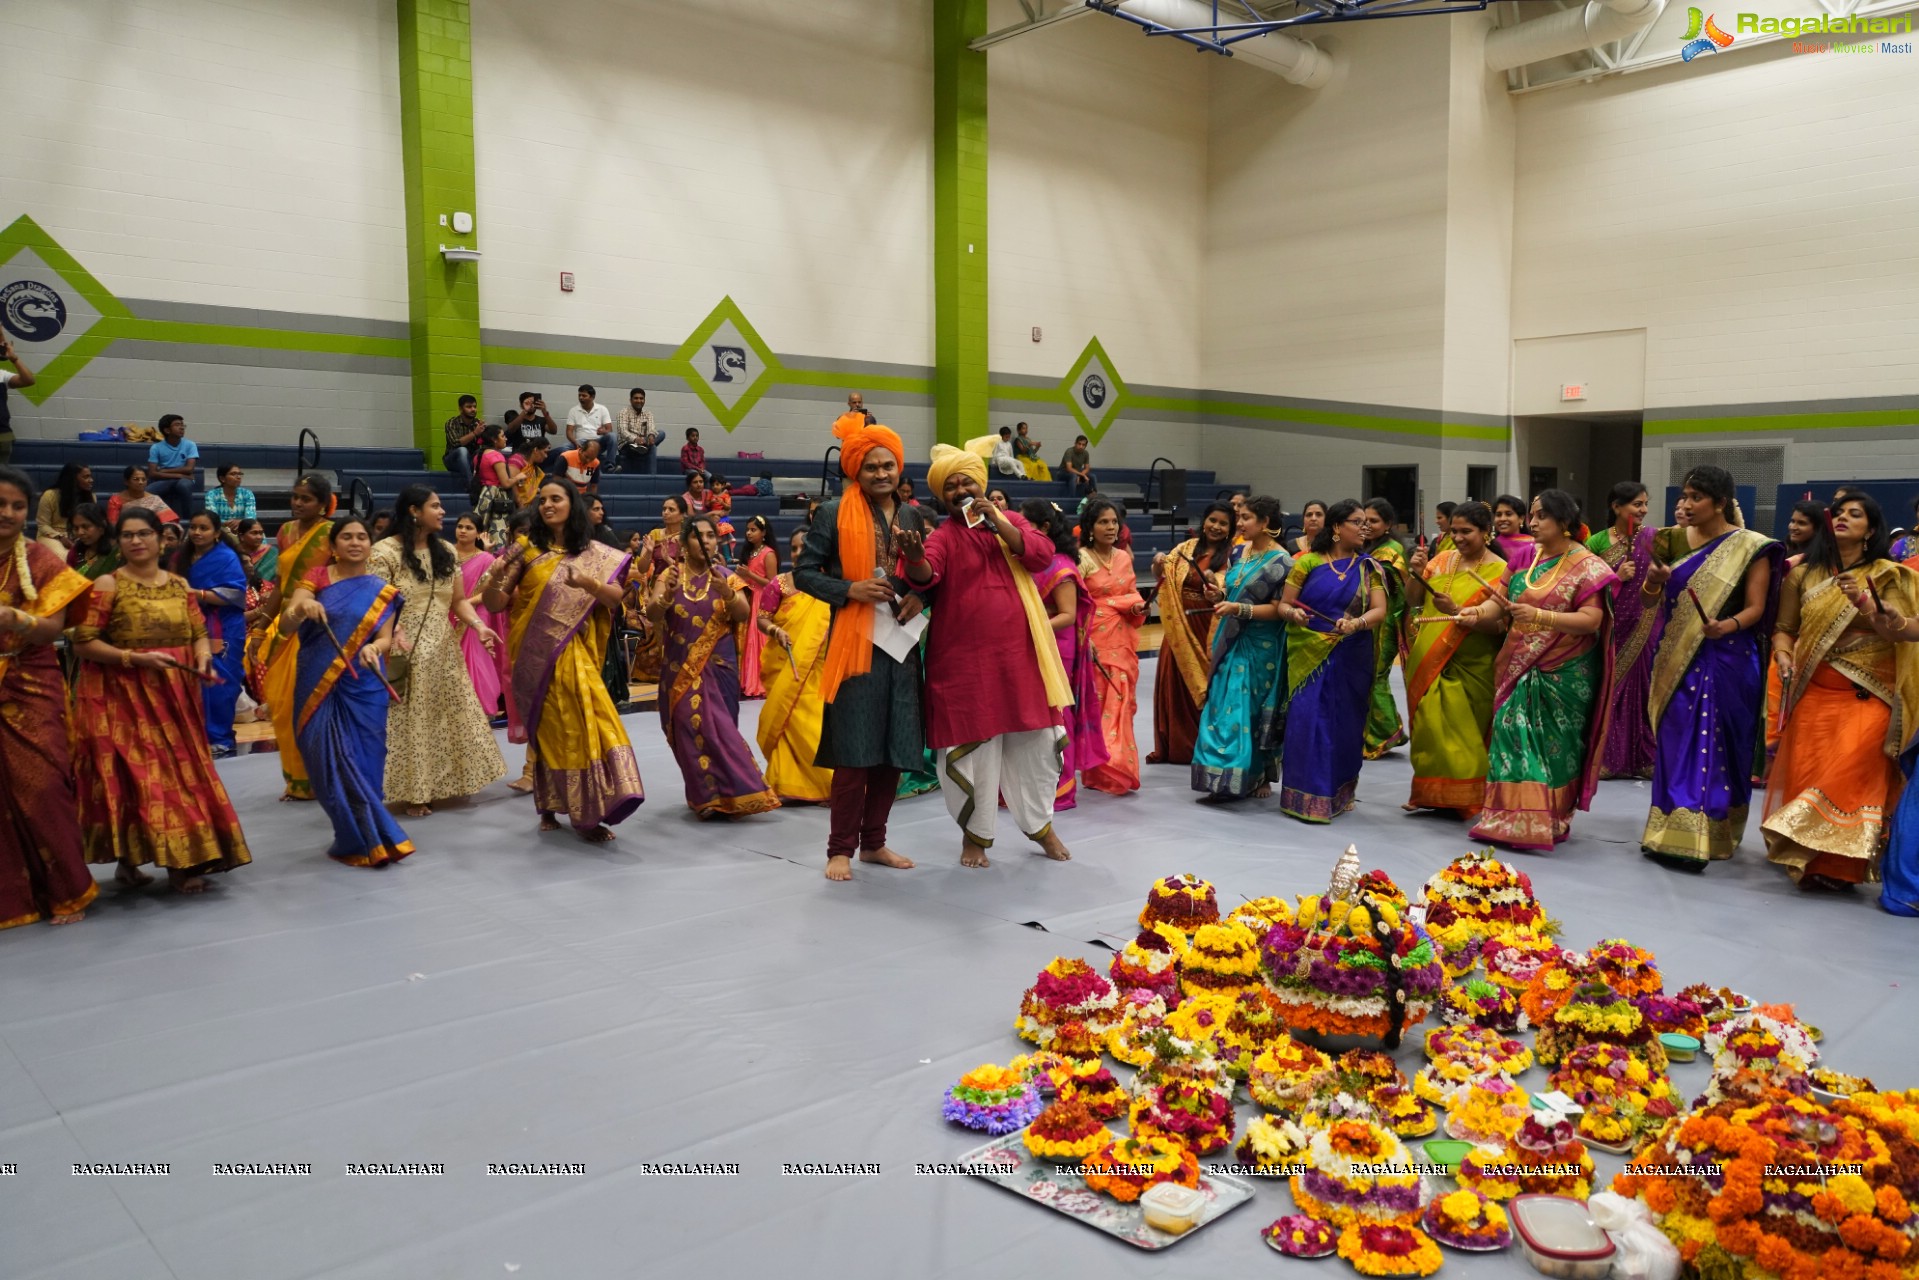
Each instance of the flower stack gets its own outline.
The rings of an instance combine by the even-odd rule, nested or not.
[[[1649,1031],[1655,1036],[1667,1033],[1681,1034],[1703,1041],[1707,1027],[1704,1008],[1696,1002],[1682,995],[1667,995],[1654,993],[1633,997],[1632,1002],[1639,1011]]]
[[[1280,1112],[1295,1112],[1311,1098],[1322,1080],[1330,1076],[1333,1062],[1326,1054],[1283,1033],[1269,1043],[1254,1059],[1247,1078],[1249,1094],[1261,1107]]]
[[[1336,1251],[1337,1234],[1329,1224],[1304,1214],[1289,1214],[1278,1219],[1268,1226],[1262,1234],[1271,1245],[1286,1255],[1304,1258],[1322,1258]]]
[[[1115,1023],[1118,995],[1111,983],[1084,960],[1058,956],[1046,966],[1023,996],[1015,1028],[1020,1037],[1042,1047],[1050,1047],[1059,1027],[1070,1022],[1082,1023],[1087,1034],[1103,1037]]]
[[[1516,1075],[1533,1065],[1533,1053],[1522,1041],[1483,1027],[1454,1025],[1436,1028],[1428,1032],[1425,1038],[1424,1049],[1429,1060],[1436,1062],[1445,1058],[1466,1055],[1490,1056],[1497,1069],[1511,1075]]]
[[[1539,1029],[1534,1046],[1537,1059],[1546,1066],[1556,1065],[1582,1044],[1608,1043],[1627,1047],[1656,1073],[1664,1074],[1669,1064],[1666,1052],[1631,1001],[1623,998],[1599,981],[1587,981],[1575,990],[1571,999],[1561,1005]]]
[[[1518,1030],[1521,1017],[1516,994],[1510,989],[1482,978],[1470,978],[1449,983],[1441,993],[1439,1011],[1442,1021],[1454,1024],[1464,1024],[1510,1033]]]
[[[1056,1101],[1044,1109],[1033,1121],[1024,1134],[1023,1141],[1031,1153],[1044,1159],[1064,1161],[1082,1161],[1104,1147],[1114,1136],[1080,1102]]]
[[[1416,1227],[1399,1225],[1376,1225],[1353,1223],[1342,1229],[1338,1243],[1338,1253],[1362,1275],[1385,1277],[1423,1277],[1431,1274],[1442,1265],[1442,1255],[1433,1240]]]
[[[1629,999],[1661,993],[1664,989],[1663,978],[1652,953],[1636,947],[1624,939],[1603,939],[1586,953],[1596,977],[1618,994]]]
[[[1229,1074],[1236,1080],[1246,1080],[1256,1057],[1278,1037],[1287,1036],[1284,1011],[1279,999],[1261,983],[1238,993],[1228,1014],[1224,1036],[1226,1065]]]
[[[1505,1077],[1493,1077],[1469,1084],[1455,1099],[1449,1110],[1446,1131],[1451,1138],[1485,1145],[1502,1146],[1518,1133],[1531,1114],[1530,1099],[1525,1091]]]
[[[1560,958],[1565,953],[1549,936],[1532,929],[1515,929],[1485,941],[1480,952],[1480,959],[1487,979],[1517,992],[1524,992],[1545,965]]]
[[[1112,958],[1109,967],[1109,979],[1122,994],[1143,991],[1170,1001],[1176,1001],[1179,993],[1179,967],[1186,951],[1186,937],[1177,929],[1167,924],[1157,924],[1144,929]]]
[[[1296,1205],[1303,1212],[1342,1227],[1349,1224],[1396,1225],[1414,1222],[1421,1208],[1421,1182],[1405,1143],[1381,1125],[1360,1117],[1336,1121],[1314,1132],[1304,1154],[1304,1169],[1289,1180]]]
[[[1165,1137],[1183,1143],[1198,1155],[1208,1155],[1228,1147],[1235,1133],[1235,1118],[1229,1095],[1222,1089],[1194,1080],[1173,1078],[1135,1095],[1129,1117],[1132,1130],[1136,1135]]]
[[[1436,1132],[1439,1121],[1437,1113],[1423,1102],[1408,1084],[1379,1083],[1367,1093],[1368,1100],[1383,1124],[1399,1136],[1407,1138],[1423,1137]]]
[[[1292,1164],[1310,1143],[1310,1132],[1295,1121],[1263,1114],[1249,1121],[1235,1152],[1235,1159],[1243,1167],[1265,1169]]]
[[[1495,858],[1490,849],[1465,853],[1433,876],[1423,888],[1428,929],[1449,929],[1457,922],[1467,934],[1481,940],[1493,939],[1516,928],[1543,929],[1547,920],[1535,897],[1529,876]]]
[[[1191,874],[1162,878],[1155,882],[1137,920],[1142,928],[1149,929],[1158,924],[1169,925],[1189,937],[1203,925],[1219,922],[1220,915],[1215,888],[1211,883]]]
[[[943,1110],[944,1119],[971,1129],[997,1135],[1015,1132],[1027,1126],[1042,1110],[1044,1105],[1038,1085],[1025,1071],[984,1064],[964,1074],[946,1094]]]
[[[1227,920],[1244,924],[1252,931],[1256,939],[1264,936],[1274,925],[1292,923],[1295,912],[1293,904],[1284,898],[1268,896],[1247,900],[1228,914]]]
[[[1414,1076],[1411,1086],[1416,1097],[1450,1109],[1474,1086],[1490,1080],[1507,1078],[1496,1056],[1482,1051],[1467,1050],[1434,1058]]]
[[[1107,1036],[1106,1049],[1116,1060],[1134,1067],[1143,1066],[1152,1056],[1151,1033],[1160,1027],[1167,1012],[1167,1001],[1162,997],[1139,987],[1124,994],[1118,1006],[1118,1020]]]
[[[1643,1059],[1622,1045],[1601,1042],[1582,1045],[1570,1052],[1549,1078],[1553,1088],[1570,1096],[1584,1109],[1579,1118],[1579,1132],[1593,1141],[1616,1146],[1656,1129],[1683,1108],[1665,1073],[1653,1070]]]
[[[1130,1098],[1128,1090],[1108,1069],[1102,1067],[1090,1075],[1071,1077],[1061,1082],[1058,1091],[1059,1102],[1079,1102],[1097,1119],[1103,1122],[1116,1120],[1127,1114]]]
[[[1121,1203],[1134,1203],[1149,1186],[1169,1182],[1189,1188],[1198,1186],[1199,1168],[1195,1155],[1183,1143],[1163,1137],[1134,1134],[1124,1137],[1115,1136],[1086,1160],[1087,1170],[1083,1176],[1088,1188],[1106,1193]]]
[[[1194,932],[1180,970],[1181,989],[1188,996],[1213,995],[1236,996],[1242,991],[1259,984],[1259,940],[1244,923],[1232,921],[1200,925]]]
[[[1522,1193],[1549,1194],[1584,1200],[1589,1196],[1596,1167],[1586,1145],[1577,1138],[1573,1122],[1558,1114],[1534,1111],[1504,1145],[1476,1147],[1461,1162],[1456,1179],[1462,1187],[1470,1187],[1495,1200],[1507,1201]]]
[[[1752,1086],[1779,1087],[1799,1095],[1809,1087],[1809,1074],[1820,1056],[1804,1026],[1783,1006],[1766,1006],[1730,1016],[1710,1027],[1704,1045],[1713,1062],[1713,1077],[1704,1096],[1695,1105],[1710,1105]]]
[[[1453,1248],[1472,1251],[1490,1251],[1509,1247],[1513,1238],[1505,1211],[1485,1195],[1471,1188],[1465,1188],[1434,1199],[1422,1217],[1421,1226],[1436,1242]]]
[[[1437,953],[1446,979],[1457,982],[1476,969],[1484,940],[1477,935],[1462,921],[1455,919],[1448,926],[1435,926],[1428,921],[1426,927]]]
[[[1275,926],[1261,943],[1262,968],[1285,1008],[1287,1024],[1294,1032],[1378,1039],[1395,1048],[1401,1033],[1426,1018],[1441,985],[1442,972],[1430,939],[1385,896],[1375,895],[1354,903],[1306,897],[1293,924]]]
[[[1663,1232],[1676,1244],[1689,1274],[1757,1280],[1909,1280],[1919,1272],[1919,1223],[1911,1201],[1919,1185],[1919,1093],[1858,1095],[1830,1107],[1755,1081],[1748,1095],[1723,1099],[1668,1126],[1613,1182],[1613,1191],[1643,1200]]]
[[[1557,1011],[1572,1000],[1577,989],[1593,977],[1591,964],[1582,952],[1560,951],[1556,954],[1540,961],[1520,995],[1521,1010],[1534,1028],[1545,1028]]]

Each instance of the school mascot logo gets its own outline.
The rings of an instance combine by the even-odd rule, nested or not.
[[[736,373],[741,380],[745,380],[747,367],[747,353],[743,348],[730,346],[712,345],[715,364],[712,381],[716,383],[730,383],[734,381]]]
[[[1092,409],[1100,409],[1107,397],[1108,389],[1104,378],[1095,373],[1087,376],[1082,383],[1082,397],[1086,405]]]
[[[0,325],[21,341],[41,343],[52,340],[64,329],[67,319],[67,309],[59,293],[46,284],[30,280],[16,280],[0,289]]]
[[[1688,23],[1682,39],[1681,58],[1688,63],[1698,56],[1722,50],[1730,46],[1735,38],[1718,27],[1715,22],[1716,15],[1707,15],[1697,8],[1688,8]]]

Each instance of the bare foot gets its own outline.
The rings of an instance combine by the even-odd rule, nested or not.
[[[49,923],[56,926],[68,925],[82,921],[87,913],[84,910],[64,915],[55,915],[50,918]]]
[[[540,815],[539,830],[543,832],[556,831],[560,829],[560,825],[553,813],[543,811]]]
[[[430,805],[420,804],[406,806],[405,815],[412,818],[423,818],[431,815],[433,811]]]
[[[186,895],[195,895],[205,892],[209,886],[204,877],[170,869],[169,874],[169,881],[174,892]]]
[[[988,868],[990,864],[985,848],[976,844],[969,840],[964,840],[963,845],[961,865],[968,868]]]
[[[1272,791],[1270,784],[1261,784],[1252,794],[1252,798],[1261,799],[1270,798]]]
[[[861,861],[897,869],[911,869],[915,865],[913,861],[884,846],[876,850],[861,850],[859,857]]]
[[[1423,807],[1410,802],[1401,805],[1402,811],[1410,813],[1419,811]]]
[[[615,833],[605,825],[597,825],[590,828],[575,830],[582,840],[594,844],[604,844],[612,842],[615,838]]]
[[[316,798],[310,795],[303,796],[294,794],[290,792],[284,792],[280,798],[280,802],[311,802]]]
[[[1065,861],[1070,860],[1071,856],[1070,852],[1063,844],[1054,831],[1048,830],[1038,842],[1044,855],[1050,859],[1057,861]]]
[[[123,862],[118,865],[114,878],[116,883],[127,888],[141,888],[151,883],[152,877],[132,864]]]
[[[851,858],[847,855],[830,855],[825,873],[826,878],[833,881],[849,881],[853,879],[851,864]]]
[[[520,794],[527,794],[533,791],[535,782],[529,777],[524,776],[507,784],[509,789]]]

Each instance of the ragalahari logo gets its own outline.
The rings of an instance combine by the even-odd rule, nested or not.
[[[1699,55],[1723,50],[1734,42],[1734,36],[1720,29],[1715,22],[1716,15],[1703,14],[1697,7],[1688,9],[1688,23],[1682,39],[1681,57],[1684,62],[1689,62]]]

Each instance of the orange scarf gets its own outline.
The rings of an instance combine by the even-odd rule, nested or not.
[[[834,619],[822,679],[822,700],[832,703],[843,680],[871,672],[874,605],[849,598]],[[872,511],[856,483],[840,499],[837,520],[837,539],[841,573],[848,583],[871,580],[878,564],[875,525],[879,515]],[[841,443],[842,474],[856,482],[863,459],[875,446],[888,449],[903,469],[903,445],[897,433],[881,425],[868,425],[864,414],[848,412],[837,420],[832,430]]]

